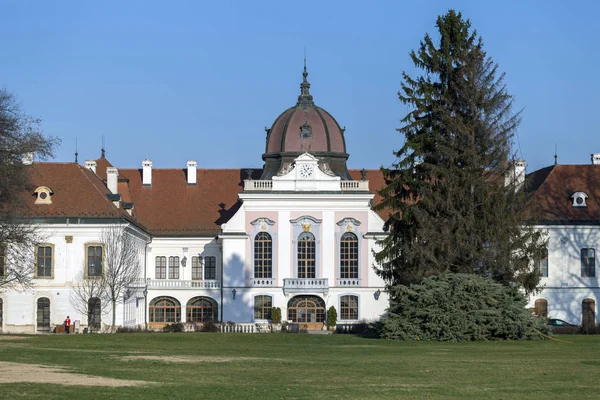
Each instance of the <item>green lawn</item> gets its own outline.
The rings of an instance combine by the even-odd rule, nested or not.
[[[59,366],[64,365],[72,372],[106,377],[153,382],[147,385],[131,387],[89,387],[39,383],[0,383],[0,398],[25,398],[30,399],[145,398],[168,399],[176,398],[295,399],[318,399],[371,398],[375,399],[420,398],[502,399],[517,398],[600,398],[600,336],[561,336],[572,343],[534,342],[422,343],[365,339],[346,335],[268,334],[156,333],[152,334],[80,335],[56,335],[28,337],[20,340],[0,336],[0,366],[5,362]],[[191,362],[170,362],[160,359],[124,359],[125,356],[180,356]]]

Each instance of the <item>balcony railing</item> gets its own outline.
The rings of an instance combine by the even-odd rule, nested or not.
[[[273,181],[271,180],[245,180],[244,183],[244,190],[247,191],[268,191],[272,190]]]
[[[275,286],[275,280],[272,278],[253,278],[252,281],[252,286],[257,287],[271,287]]]
[[[220,289],[220,282],[217,280],[177,280],[155,279],[151,280],[147,280],[147,285],[149,289]]]
[[[357,287],[361,286],[361,282],[360,279],[356,279],[338,278],[337,281],[337,287]]]
[[[326,278],[284,278],[284,294],[290,292],[303,292],[307,291],[312,292],[328,292],[329,288],[328,279]]]
[[[369,191],[369,181],[365,180],[353,180],[351,181],[342,181],[340,182],[342,191]]]
[[[341,191],[346,191],[369,192],[369,181],[357,180],[348,180],[344,181],[339,181]],[[244,180],[244,191],[269,191],[273,190],[273,180]]]

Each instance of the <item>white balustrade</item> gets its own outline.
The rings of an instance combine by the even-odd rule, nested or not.
[[[360,279],[356,279],[338,278],[337,281],[337,287],[360,287],[361,283]]]
[[[272,190],[273,181],[271,180],[244,180],[244,190],[247,191],[268,191]]]
[[[244,191],[269,191],[273,190],[273,180],[244,180]],[[346,180],[344,181],[337,181],[341,184],[339,190],[344,191],[362,191],[369,192],[369,181],[357,180]]]
[[[275,280],[271,278],[256,278],[252,279],[252,286],[257,287],[271,287],[275,286]]]
[[[217,280],[175,280],[157,279],[152,280],[147,280],[148,289],[220,289],[220,282]]]
[[[316,291],[323,292],[327,292],[329,288],[328,279],[326,278],[284,278],[284,292]]]
[[[350,181],[342,181],[340,182],[342,191],[369,191],[369,181],[365,180],[361,180],[355,181],[357,180],[354,180]]]

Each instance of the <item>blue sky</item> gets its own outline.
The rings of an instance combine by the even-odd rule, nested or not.
[[[117,167],[140,167],[143,159],[150,158],[158,168],[184,168],[188,159],[197,159],[199,168],[234,168],[261,167],[265,141],[265,130],[284,109],[296,103],[301,79],[303,50],[306,45],[311,92],[317,104],[329,111],[345,129],[350,168],[389,166],[394,160],[392,152],[402,145],[402,136],[395,130],[408,110],[397,98],[402,71],[415,72],[407,53],[417,47],[425,32],[434,33],[435,17],[451,8],[461,11],[483,38],[488,54],[498,63],[518,109],[523,109],[523,120],[518,133],[520,148],[530,171],[553,163],[554,146],[558,146],[559,164],[589,163],[591,152],[600,152],[599,92],[600,37],[597,22],[600,2],[590,1],[308,1],[56,1],[0,0],[0,36],[2,40],[2,60],[0,64],[0,86],[16,94],[28,114],[41,118],[44,131],[63,140],[56,153],[56,161],[72,161],[77,137],[80,161],[100,156],[101,136],[105,136],[108,159]]]

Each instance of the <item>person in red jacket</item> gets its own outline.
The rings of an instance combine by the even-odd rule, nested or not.
[[[68,334],[70,333],[70,329],[71,321],[69,316],[68,315],[64,322],[65,330],[66,334]]]

